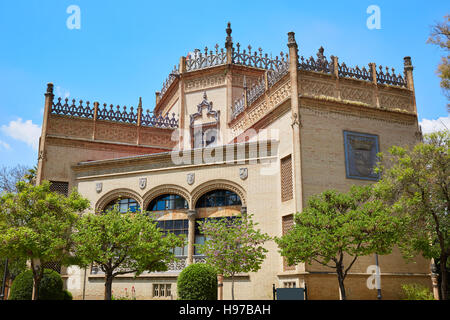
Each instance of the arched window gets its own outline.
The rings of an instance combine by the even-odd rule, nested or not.
[[[240,197],[235,193],[231,191],[227,190],[214,190],[207,193],[200,197],[196,204],[196,208],[219,207],[229,206],[242,205]]]
[[[158,211],[169,210],[184,209],[188,209],[188,203],[184,198],[179,195],[175,194],[164,194],[152,200],[147,208],[147,211]]]
[[[186,238],[188,235],[188,222],[187,218],[182,220],[159,220],[157,223],[158,229],[159,227],[164,234],[171,233],[178,235],[184,235]],[[177,256],[187,256],[188,246],[187,241],[184,247],[175,247],[173,253]]]
[[[128,211],[133,212],[139,212],[140,210],[140,206],[136,200],[131,198],[125,198],[123,199],[116,199],[112,201],[105,207],[105,211],[109,211],[111,210],[117,205],[120,212],[124,213]]]

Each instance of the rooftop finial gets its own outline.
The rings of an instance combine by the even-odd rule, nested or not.
[[[298,46],[297,45],[295,38],[295,33],[293,32],[289,32],[288,35],[288,47],[294,46]]]
[[[49,94],[53,94],[53,90],[54,86],[53,83],[48,83],[47,86],[47,92],[45,93]]]
[[[142,97],[139,97],[139,101],[138,108],[142,109]]]
[[[231,24],[229,21],[227,27],[226,32],[227,34],[225,46],[227,48],[231,48],[232,46],[232,41],[231,32],[232,34]]]

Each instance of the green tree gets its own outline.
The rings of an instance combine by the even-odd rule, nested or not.
[[[210,219],[199,223],[200,231],[205,235],[207,239],[203,245],[198,245],[200,252],[206,256],[206,262],[214,267],[218,273],[232,278],[232,285],[231,292],[234,301],[234,278],[236,274],[247,272],[255,272],[259,270],[266,256],[267,250],[262,246],[266,241],[271,240],[270,236],[255,228],[258,225],[252,221],[252,215],[246,215],[242,216],[237,216],[232,219]]]
[[[74,225],[80,213],[89,206],[89,201],[81,197],[75,189],[68,198],[50,190],[50,183],[46,181],[37,186],[21,181],[17,185],[17,193],[4,193],[0,199],[0,255],[19,260],[24,259],[31,261],[34,284],[34,299],[38,299],[40,283],[42,279],[44,270],[41,265],[50,262],[58,262],[64,265],[70,264],[71,257],[70,253],[71,243],[70,236]]]
[[[450,57],[449,53],[450,47],[450,15],[446,15],[443,22],[434,24],[429,38],[427,42],[437,45],[442,49],[446,51],[446,55],[442,57],[441,62],[438,66],[437,72],[441,80],[440,85],[446,95],[447,99],[450,99]],[[450,105],[447,105],[447,109],[450,113]]]
[[[295,215],[295,224],[289,232],[280,238],[275,238],[282,256],[286,257],[288,263],[292,265],[300,262],[309,263],[315,262],[335,270],[337,276],[342,300],[346,299],[344,281],[358,257],[373,254],[389,254],[397,240],[402,221],[398,218],[391,216],[382,202],[373,198],[370,186],[359,187],[354,185],[348,193],[339,193],[333,190],[329,190],[310,198],[307,206],[302,212]]]
[[[116,205],[112,210],[99,214],[86,214],[79,220],[72,238],[75,245],[73,251],[79,266],[84,267],[94,263],[105,273],[105,289],[104,300],[111,300],[112,282],[116,276],[124,274],[133,273],[137,276],[145,271],[167,271],[167,263],[174,260],[173,248],[184,245],[184,239],[170,233],[165,236],[157,227],[156,221],[152,217],[138,213],[121,213]]]
[[[401,238],[400,247],[406,257],[410,258],[420,252],[424,257],[438,259],[440,264],[441,288],[441,295],[443,299],[447,299],[447,271],[449,266],[450,246],[450,157],[449,153],[450,139],[450,133],[446,131],[426,135],[424,141],[411,148],[391,147],[389,151],[389,157],[380,156],[381,162],[377,170],[383,174],[383,178],[375,185],[375,190],[380,198],[391,208],[393,213],[403,217],[407,220],[405,237]]]

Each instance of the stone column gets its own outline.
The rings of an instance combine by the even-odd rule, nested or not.
[[[231,64],[232,62],[232,52],[233,44],[231,34],[232,33],[231,24],[229,21],[227,27],[226,31],[227,35],[225,44],[226,52],[226,58],[227,64]]]
[[[178,143],[181,150],[190,149],[190,140],[188,134],[189,134],[188,127],[186,124],[186,120],[188,116],[186,105],[185,88],[184,75],[186,72],[186,57],[180,57],[179,72],[180,75],[179,80],[179,128],[178,126],[179,133],[178,135],[179,139]]]
[[[143,107],[142,106],[142,99],[140,96],[137,111],[137,145],[141,144],[140,143],[141,133],[141,124]]]
[[[373,99],[374,107],[378,108],[380,107],[379,98],[378,86],[377,77],[376,64],[374,63],[369,63],[370,71],[370,72],[372,76],[373,90],[373,94],[374,98]]]
[[[412,65],[411,57],[407,56],[408,57],[404,57],[404,73],[406,78],[407,84],[407,88],[412,91],[412,100],[413,110],[417,115],[417,110],[415,96],[415,92],[413,74],[413,69],[414,69]]]
[[[339,66],[338,57],[332,56],[331,55],[331,59],[333,64],[333,72],[335,79],[335,86],[336,92],[335,90],[336,97],[337,99],[341,99],[341,91],[339,79]]]
[[[299,93],[298,86],[298,47],[295,38],[295,32],[289,32],[288,35],[289,61],[290,63],[289,68],[291,87],[291,109],[293,141],[292,159],[294,194],[294,212],[298,212],[302,210],[303,200],[301,166],[301,147],[300,128],[301,124],[300,113]]]
[[[53,91],[54,87],[53,83],[47,83],[47,90],[45,94],[45,99],[44,114],[42,127],[41,136],[39,142],[38,166],[36,180],[36,185],[39,185],[43,179],[43,174],[46,148],[45,147],[46,137],[48,122],[52,109],[54,97]]]
[[[195,238],[195,220],[197,215],[197,211],[195,209],[193,210],[189,210],[188,213],[188,218],[189,222],[188,229],[188,250],[187,265],[189,265],[193,263],[194,248]]]
[[[96,138],[96,124],[98,116],[98,112],[99,102],[94,102],[94,106],[93,125],[93,129],[92,140],[95,140]]]

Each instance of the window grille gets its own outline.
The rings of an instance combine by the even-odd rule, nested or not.
[[[283,216],[282,219],[282,235],[286,235],[293,226],[294,224],[294,217],[291,213],[291,215]],[[287,260],[284,256],[283,258],[283,271],[286,271],[295,270],[295,265],[288,265]]]
[[[281,198],[282,202],[284,202],[293,199],[293,193],[292,164],[292,160],[291,155],[290,155],[282,159],[281,160],[280,168],[281,184]]]
[[[69,186],[68,182],[62,182],[54,181],[50,181],[50,189],[52,192],[56,192],[65,196],[68,196]]]
[[[55,271],[60,274],[61,274],[61,264],[57,262],[47,262],[42,264],[42,268],[46,269],[50,269]]]

